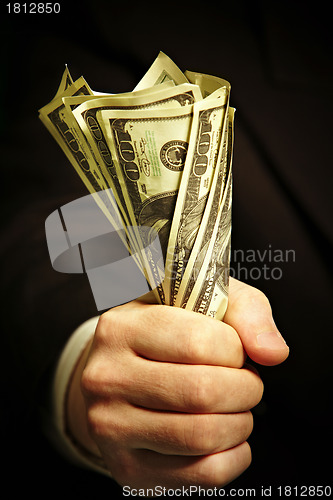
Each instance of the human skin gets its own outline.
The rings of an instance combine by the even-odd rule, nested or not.
[[[245,362],[247,355],[259,365],[277,365],[287,358],[289,350],[274,322],[269,301],[261,291],[231,278],[229,302],[223,322],[189,311],[174,307],[149,304],[136,301],[114,308],[101,316],[92,342],[85,350],[76,368],[69,391],[67,409],[69,430],[78,442],[90,452],[102,457],[113,478],[121,485],[127,485],[133,488],[152,488],[158,484],[167,488],[195,485],[208,488],[225,485],[241,474],[251,464],[251,451],[247,440],[253,428],[253,419],[250,410],[262,400],[263,384],[256,370]]]

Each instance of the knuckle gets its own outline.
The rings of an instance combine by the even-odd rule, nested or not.
[[[270,302],[266,295],[260,290],[256,288],[252,287],[249,294],[249,297],[252,303],[256,304],[260,304],[265,307],[266,307],[271,310],[271,307]]]
[[[90,405],[87,410],[87,426],[90,434],[97,442],[106,443],[113,448],[117,449],[122,444],[126,442],[127,436],[126,428],[127,430],[126,420],[123,416],[120,418],[118,413],[114,411],[110,411],[109,405],[100,402],[95,404]]]
[[[108,426],[106,421],[105,414],[102,410],[101,405],[91,405],[87,410],[87,425],[89,433],[94,439],[99,439],[97,438],[105,437],[107,433],[106,430]]]
[[[198,473],[198,477],[199,476],[197,480],[207,488],[212,486],[218,485],[222,486],[226,482],[223,474],[221,479],[221,476],[220,471],[216,468],[207,468],[204,463],[199,469]]]
[[[221,451],[223,451],[232,448],[246,441],[252,432],[253,428],[253,417],[251,411],[246,411],[238,413],[223,415],[227,418],[222,423]],[[219,432],[221,427],[219,427]]]
[[[116,308],[103,313],[100,317],[96,328],[95,335],[95,340],[98,345],[106,345],[110,346],[116,341],[117,335],[121,330],[121,319],[122,315],[116,312]]]
[[[105,359],[101,356],[95,356],[96,358],[89,361],[83,371],[81,377],[81,390],[84,396],[91,399],[99,397],[107,397],[110,403],[114,400],[122,396],[128,387],[129,383],[128,377],[125,376],[126,372],[118,367],[118,361],[113,358],[113,363],[110,363],[110,359]]]
[[[108,328],[111,321],[111,317],[113,316],[113,313],[111,309],[100,316],[97,324],[96,331],[95,335],[98,337],[103,337],[103,335]]]
[[[106,346],[113,349],[121,348],[128,344],[132,336],[136,334],[137,326],[137,316],[140,311],[140,305],[133,302],[115,307],[107,311],[100,316],[95,333],[95,340],[98,345],[102,346]]]
[[[205,488],[209,488],[213,486],[222,486],[227,482],[225,478],[224,472],[223,470],[222,475],[219,469],[218,464],[213,464],[216,466],[211,466],[210,460],[206,461],[198,462],[198,467],[196,475],[195,481],[200,484]]]
[[[81,390],[84,396],[90,397],[94,395],[98,390],[98,383],[94,374],[94,370],[92,369],[91,365],[87,365],[84,369],[81,376]]]
[[[200,363],[204,359],[206,359],[207,346],[205,342],[203,342],[200,333],[197,329],[196,324],[192,324],[189,332],[184,333],[184,339],[183,343],[184,353],[188,362],[195,363]]]
[[[229,457],[228,463],[223,457],[224,453],[220,454],[219,453],[211,455],[205,460],[198,462],[198,467],[195,481],[204,487],[209,488],[217,486],[222,487],[230,482],[241,474],[251,463],[251,449],[247,442],[243,442],[237,450],[228,450],[227,453],[231,452],[234,455]]]
[[[218,445],[216,436],[217,436],[216,430],[212,424],[212,420],[209,415],[203,415],[192,415],[190,420],[184,428],[184,443],[186,451],[191,455],[206,455],[214,452]]]
[[[241,298],[243,299],[251,296],[254,299],[258,299],[262,298],[263,300],[267,299],[267,298],[263,292],[259,289],[253,286],[248,284],[231,278],[230,285],[231,283],[232,291],[233,295],[237,297],[237,298]]]
[[[81,391],[85,397],[92,398],[101,394],[105,392],[106,383],[104,370],[94,363],[90,361],[84,369],[81,376]]]
[[[244,307],[252,308],[255,307],[259,307],[268,308],[271,312],[271,306],[268,297],[259,289],[249,285],[243,283],[241,287],[237,288],[234,293],[238,299],[236,308],[244,309]]]
[[[194,370],[191,373],[191,378],[186,380],[183,392],[185,402],[185,406],[190,413],[208,413],[213,411],[215,404],[216,395],[215,394],[214,383],[211,372],[208,367],[206,368],[200,367],[200,369]]]

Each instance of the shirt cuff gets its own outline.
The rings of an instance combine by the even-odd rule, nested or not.
[[[72,375],[76,365],[89,342],[93,338],[99,317],[94,317],[81,324],[73,333],[67,342],[61,354],[56,367],[52,381],[50,398],[49,411],[44,425],[44,429],[48,437],[59,453],[63,455],[69,461],[79,466],[93,470],[107,475],[111,477],[110,473],[103,462],[102,458],[92,454],[79,445],[69,434],[66,425],[66,413],[65,413],[67,393]]]

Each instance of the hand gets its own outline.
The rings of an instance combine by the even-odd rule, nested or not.
[[[199,314],[173,307],[143,304],[137,301],[115,308],[101,316],[90,352],[83,357],[77,369],[69,394],[69,425],[75,437],[90,451],[101,454],[114,479],[120,484],[138,488],[160,485],[167,487],[198,485],[205,487],[223,486],[242,473],[251,463],[251,452],[246,440],[251,433],[253,424],[250,409],[260,401],[263,388],[261,380],[255,370],[244,364],[246,352],[256,361],[263,364],[277,364],[287,357],[288,349],[275,327],[267,299],[259,291],[232,279],[228,309],[223,323]],[[83,418],[81,409],[85,405],[87,409],[87,419]],[[78,389],[81,380],[84,399]]]

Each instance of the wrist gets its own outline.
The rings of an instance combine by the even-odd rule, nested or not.
[[[80,356],[70,379],[65,404],[65,415],[67,432],[77,444],[80,448],[97,457],[100,457],[100,453],[96,444],[92,439],[89,434],[87,423],[86,410],[86,406],[81,387],[81,378],[90,350],[92,342],[92,339],[91,339]]]
[[[71,336],[64,348],[58,361],[52,382],[51,397],[49,409],[50,417],[44,425],[44,429],[50,440],[58,451],[68,460],[79,466],[94,470],[111,476],[97,450],[87,438],[84,429],[84,419],[81,425],[80,434],[73,435],[76,420],[85,418],[86,413],[84,403],[82,406],[83,395],[80,403],[79,396],[80,392],[75,390],[80,387],[76,383],[81,367],[86,360],[99,318],[95,316],[78,327]],[[80,405],[75,415],[71,416],[71,412],[76,396]]]

